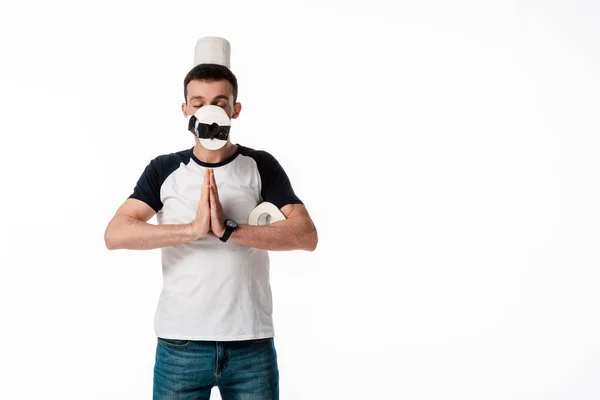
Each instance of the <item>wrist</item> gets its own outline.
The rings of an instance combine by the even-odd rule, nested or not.
[[[229,238],[229,241],[235,241],[239,236],[239,231],[244,228],[242,228],[242,225],[238,225],[236,229],[232,232]]]
[[[189,242],[194,240],[195,239],[194,235],[194,227],[193,222],[185,224],[184,223],[183,230],[183,242]]]
[[[231,219],[225,219],[223,223],[224,226],[221,235],[217,235],[222,242],[224,242],[228,241],[232,234],[237,230],[238,226],[237,222]]]

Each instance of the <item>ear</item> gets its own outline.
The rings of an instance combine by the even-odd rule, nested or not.
[[[234,111],[231,118],[235,119],[236,118],[238,117],[241,111],[242,107],[241,103],[237,102],[239,103],[235,103],[234,107]]]
[[[182,103],[182,111],[184,115],[184,117],[188,118],[187,117],[186,108],[187,104],[186,103]]]

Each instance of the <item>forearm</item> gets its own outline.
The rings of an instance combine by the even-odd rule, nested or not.
[[[316,248],[318,240],[316,229],[310,218],[293,218],[262,226],[240,225],[232,234],[229,241],[246,246],[266,250],[282,251],[285,250],[299,250],[297,249],[312,251]]]
[[[141,221],[131,217],[125,216],[116,216],[110,223],[105,232],[105,239],[106,247],[111,250],[118,249],[144,250],[168,247],[193,240],[191,228],[189,224],[164,224],[156,225]]]

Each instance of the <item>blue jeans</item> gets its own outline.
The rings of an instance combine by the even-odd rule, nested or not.
[[[273,338],[241,341],[227,341],[223,342],[184,340],[157,338],[156,355],[154,369],[153,400],[179,399],[184,400],[200,400],[209,399],[212,387],[217,386],[223,400],[279,400],[279,375],[276,352]]]

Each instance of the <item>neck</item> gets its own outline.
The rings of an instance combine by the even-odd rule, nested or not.
[[[233,144],[228,140],[226,145],[220,149],[216,150],[209,150],[205,148],[201,145],[197,137],[196,139],[196,143],[193,150],[194,155],[201,161],[208,163],[218,163],[223,161],[229,158],[235,153],[237,149],[237,145]]]

